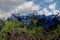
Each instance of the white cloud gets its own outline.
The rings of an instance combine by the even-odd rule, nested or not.
[[[53,2],[55,0],[45,0],[45,2]]]
[[[0,0],[0,2],[16,2],[21,1],[19,2],[27,1],[25,0]]]
[[[12,10],[8,12],[2,11],[0,9],[0,18],[8,18],[10,15],[14,13],[15,14],[20,13],[21,15],[25,15],[31,13],[33,13],[34,10],[39,11],[39,5],[36,5],[32,2],[34,1],[29,1],[31,2],[26,2],[16,7]]]
[[[0,19],[5,18],[6,19],[10,16],[8,12],[2,11],[0,9]]]
[[[54,4],[50,4],[49,7],[50,8],[52,13],[56,15],[58,11],[59,12],[60,11],[56,9],[56,3],[52,3]]]
[[[33,4],[35,3],[33,1],[27,2],[24,0],[0,0],[0,10],[1,8],[0,13],[0,18],[8,18],[11,14],[16,13],[14,14],[20,13],[21,15],[25,15],[30,13],[34,13],[33,12],[35,9],[38,13],[39,14],[45,14],[46,15],[55,14],[57,14],[55,13],[60,11],[56,9],[56,3],[50,4],[49,7],[51,10],[52,11],[47,10],[47,8],[43,8],[43,10],[38,9],[40,8],[40,5]],[[44,0],[47,2],[52,2],[54,0]],[[8,10],[8,12],[5,11]]]
[[[50,4],[49,7],[51,10],[52,11],[47,10],[47,8],[43,8],[43,10],[38,9],[40,8],[39,5],[33,5],[35,4],[31,1],[32,2],[26,2],[21,5],[17,6],[12,12],[13,13],[20,13],[22,16],[22,14],[25,15],[31,13],[35,10],[37,11],[39,15],[44,14],[46,15],[57,14],[56,12],[60,11],[58,10],[56,10],[56,3]],[[40,11],[39,12],[39,10],[40,10]]]
[[[13,8],[19,5],[20,5],[26,1],[27,0],[0,0],[0,9],[2,9],[4,11],[9,11]]]
[[[56,3],[52,3],[54,4],[50,4],[49,7],[51,10],[55,10],[56,8]]]
[[[56,15],[59,11],[60,10],[56,10],[56,9],[51,12]]]
[[[22,14],[25,15],[31,13],[35,10],[38,11],[39,9],[39,5],[35,5],[31,0],[30,2],[26,2],[21,5],[17,6],[12,12],[13,13],[20,13],[22,16]]]
[[[4,1],[13,1],[11,0],[0,0],[1,2]]]
[[[47,8],[45,8],[42,10],[43,14],[45,14],[47,16],[52,14],[51,11],[48,11]]]
[[[42,10],[38,11],[39,16],[40,15],[44,15],[43,14],[47,16],[52,14],[52,12],[48,10],[46,9],[48,8],[43,8]]]
[[[56,15],[59,11],[60,10],[55,10],[57,9],[50,11],[46,9],[48,8],[43,8],[43,10],[41,10],[37,13],[40,15],[44,15],[43,14],[47,16],[52,14]]]
[[[45,15],[50,15],[51,13],[45,8],[44,7],[43,12]]]
[[[11,8],[12,9],[17,6],[20,5],[26,1],[27,0],[0,0],[0,19],[3,18],[7,18],[13,13],[9,13],[11,12]],[[10,11],[10,12],[9,12],[9,11]]]

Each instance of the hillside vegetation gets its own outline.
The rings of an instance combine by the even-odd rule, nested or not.
[[[8,21],[5,23],[2,21],[0,21],[0,40],[60,40],[60,27],[59,23],[56,29],[51,29],[53,30],[49,29],[45,29],[41,26],[37,26],[36,28],[35,24],[36,26],[35,22],[37,21],[32,20],[34,21],[31,27],[27,28],[25,25],[25,27],[21,27],[21,25],[22,23],[18,21],[16,22],[12,21]]]

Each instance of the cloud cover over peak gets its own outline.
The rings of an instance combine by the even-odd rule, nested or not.
[[[53,14],[56,14],[56,12],[59,12],[59,10],[56,9],[57,3],[56,2],[53,2],[54,0],[39,0],[39,1],[41,1],[40,3],[44,3],[44,6],[46,6],[46,7],[42,7],[41,5],[43,4],[37,4],[34,2],[34,0],[27,1],[27,0],[0,0],[0,18],[8,18],[9,16],[14,13],[14,14],[16,14],[18,13],[22,15],[26,15],[26,14],[33,13],[34,10],[36,10],[38,12],[38,14],[45,14],[45,15],[49,15],[53,13]],[[38,0],[35,1],[38,2]],[[49,11],[49,8],[51,11]],[[47,4],[48,6],[46,6]],[[43,9],[41,10],[41,9]],[[44,3],[45,2],[45,3]],[[53,3],[52,2],[53,2]],[[49,4],[49,5],[48,4]],[[48,7],[48,8],[47,8]]]
[[[32,2],[34,1],[29,1],[31,2],[26,2],[16,7],[15,7],[13,12],[15,13],[19,13],[25,15],[33,12],[34,10],[39,11],[39,6],[41,5],[36,5]]]

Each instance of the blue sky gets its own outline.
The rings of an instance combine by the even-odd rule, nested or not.
[[[60,12],[60,0],[0,0],[0,18],[4,18],[5,17],[6,18],[10,16],[10,15],[14,13],[15,14],[19,13],[21,15],[25,15],[30,13],[34,13],[33,12],[35,9],[37,11],[39,15],[44,14],[48,15],[52,14],[56,14],[56,12]]]
[[[46,7],[48,9],[48,7],[50,4],[56,3],[56,9],[60,10],[60,0],[52,0],[51,2],[48,2],[47,0],[46,1],[45,0],[34,0],[34,3],[37,4],[41,5],[41,7],[43,7],[43,8]],[[28,1],[32,1],[32,0],[28,0]],[[47,2],[46,1],[47,1]]]

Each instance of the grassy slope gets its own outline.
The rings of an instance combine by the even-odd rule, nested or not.
[[[52,30],[46,29],[49,31],[47,31],[43,28],[40,26],[38,27],[32,26],[32,29],[27,29],[26,27],[22,28],[20,26],[21,23],[19,22],[8,21],[3,27],[2,25],[2,29],[0,35],[0,40],[59,40],[60,38],[59,39],[60,35],[60,25],[58,25],[56,29]]]

